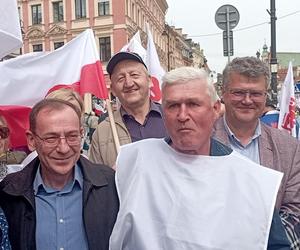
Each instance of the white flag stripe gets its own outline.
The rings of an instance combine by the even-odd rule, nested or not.
[[[0,9],[0,59],[6,55],[21,47],[22,45],[22,37],[19,19],[17,5],[17,0],[1,0]]]
[[[129,43],[124,46],[121,50],[121,51],[128,52],[133,52],[138,54],[143,59],[144,63],[146,59],[146,51],[144,47],[142,46],[141,41],[140,34],[138,30],[135,35],[130,39]]]
[[[52,52],[40,52],[27,54],[0,63],[0,105],[19,105],[31,107],[38,101],[44,98],[49,89],[58,84],[71,84],[79,81],[80,77],[81,69],[84,65],[94,63],[99,60],[99,56],[97,52],[93,33],[91,29],[84,32],[59,49]]]
[[[155,76],[158,80],[161,86],[161,80],[162,78],[165,73],[164,69],[161,67],[158,55],[156,49],[151,32],[149,26],[149,24],[147,24],[147,32],[148,38],[147,45],[147,49],[146,64],[148,68],[149,72],[151,76]]]

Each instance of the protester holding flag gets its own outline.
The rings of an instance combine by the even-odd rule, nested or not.
[[[111,122],[109,118],[100,123],[97,127],[93,135],[89,155],[90,160],[96,163],[101,163],[107,165],[114,166],[117,155],[117,151],[112,132],[111,125],[116,127],[119,141],[121,145],[141,140],[147,138],[161,138],[167,135],[162,118],[161,105],[150,100],[150,92],[151,80],[145,64],[141,57],[137,54],[129,52],[119,52],[112,57],[108,63],[107,68],[111,81],[111,92],[117,97],[120,102],[121,106],[118,110],[114,112],[114,116],[115,124]]]
[[[218,141],[211,138],[214,121],[219,117],[220,103],[211,80],[203,69],[183,67],[171,71],[164,76],[162,88],[162,103],[164,120],[170,138],[160,139],[148,139],[122,146],[117,159],[116,182],[120,203],[120,210],[110,240],[110,250],[158,250],[162,249],[171,250],[191,249],[254,250],[289,250],[288,242],[278,212],[274,214],[272,226],[271,224],[277,191],[282,177],[282,173],[261,166],[249,160]]]
[[[232,60],[225,68],[223,72],[223,83],[222,98],[224,102],[226,110],[224,117],[219,118],[215,124],[215,128],[214,137],[255,162],[264,166],[284,173],[279,192],[277,196],[276,207],[280,211],[283,222],[291,244],[291,249],[297,249],[300,245],[299,237],[300,235],[299,229],[300,229],[299,219],[300,213],[300,143],[294,138],[287,133],[268,126],[260,122],[260,118],[263,113],[265,107],[267,91],[269,86],[270,74],[268,66],[260,60],[255,57],[240,57]]]

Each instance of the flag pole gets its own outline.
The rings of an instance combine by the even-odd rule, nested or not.
[[[115,146],[117,153],[118,154],[120,150],[120,145],[119,138],[117,132],[115,123],[113,115],[111,103],[109,99],[106,99],[106,104],[108,115],[110,122],[112,132],[115,145]]]

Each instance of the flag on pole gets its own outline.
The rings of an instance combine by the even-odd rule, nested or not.
[[[153,39],[149,26],[149,24],[147,24],[147,36],[148,34],[147,46],[146,63],[147,67],[152,79],[151,95],[151,99],[155,101],[160,101],[161,99],[161,88],[162,78],[165,73],[164,69],[161,67],[159,59]]]
[[[296,106],[294,89],[295,89],[294,85],[294,81],[293,72],[292,62],[290,62],[289,65],[288,71],[284,82],[281,89],[281,94],[280,111],[279,115],[278,128],[282,130],[286,130],[288,132],[294,137],[296,137],[296,121],[295,114]]]
[[[135,35],[130,39],[129,43],[124,46],[121,50],[121,51],[128,52],[132,52],[136,53],[142,58],[145,63],[146,59],[146,51],[144,47],[142,45],[139,31],[137,31]]]
[[[19,18],[17,6],[17,1],[15,0],[1,0],[0,9],[0,14],[1,12],[0,19],[0,59],[22,46],[22,37]]]
[[[88,29],[62,47],[52,52],[43,52],[26,54],[0,63],[0,106],[11,106],[12,110],[16,106],[32,107],[36,103],[45,97],[49,91],[65,86],[71,87],[82,95],[86,93],[91,93],[99,98],[108,99],[108,94],[101,65],[97,51],[94,36],[92,30]],[[11,142],[13,146],[20,143],[20,140]],[[25,140],[25,134],[23,140]]]

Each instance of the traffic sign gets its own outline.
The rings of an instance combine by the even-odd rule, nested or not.
[[[238,10],[233,6],[231,5],[227,4],[218,8],[218,9],[215,14],[215,21],[217,25],[220,29],[225,30],[229,28],[230,30],[236,27],[239,21],[240,17]]]

